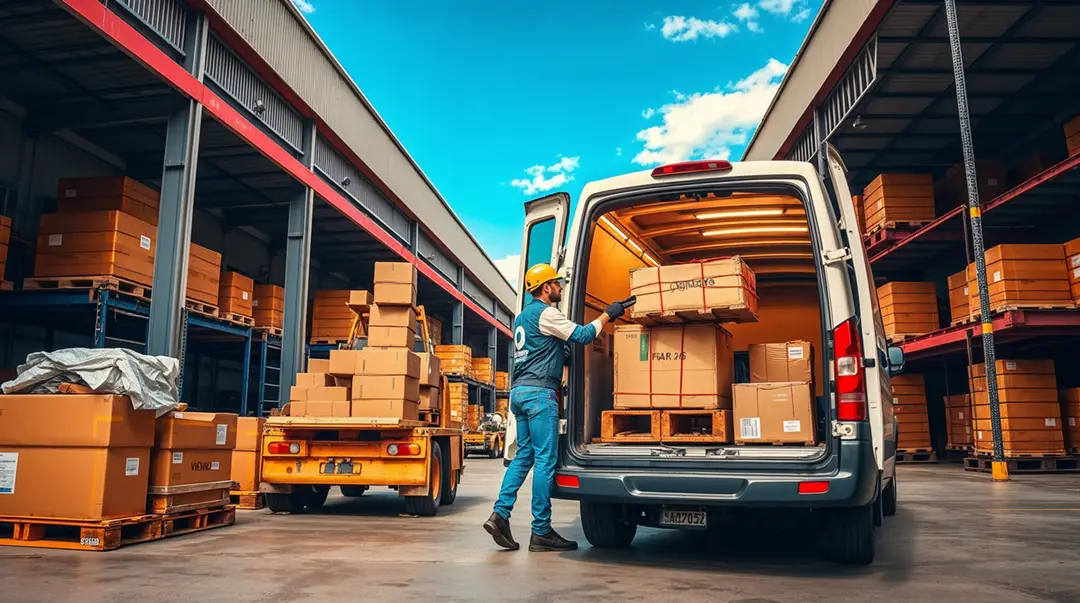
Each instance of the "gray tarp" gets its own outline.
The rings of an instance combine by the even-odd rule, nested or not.
[[[29,354],[25,363],[17,368],[18,377],[0,386],[4,394],[31,393],[56,393],[60,384],[66,382],[84,383],[96,392],[129,395],[135,409],[150,409],[165,411],[175,408],[178,402],[177,381],[179,370],[179,360],[170,357],[145,355],[126,349],[104,349],[70,348],[49,352],[36,352]]]

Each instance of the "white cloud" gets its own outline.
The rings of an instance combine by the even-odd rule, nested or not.
[[[646,31],[651,31],[656,29],[656,25],[652,23],[646,23],[645,26]]]
[[[656,111],[652,108],[647,108],[641,112],[643,118],[647,120],[652,118]]]
[[[789,15],[797,4],[801,4],[803,0],[760,0],[759,5],[762,9],[773,14],[780,15]]]
[[[559,161],[550,166],[534,165],[524,170],[530,178],[519,178],[511,180],[511,186],[522,189],[525,194],[530,195],[551,190],[565,184],[573,179],[572,173],[578,168],[580,156],[573,157],[560,157]]]
[[[622,148],[621,147],[617,147],[616,150],[616,156],[622,156],[623,152]]]
[[[804,8],[797,13],[792,17],[792,21],[797,22],[802,22],[809,18],[811,14],[811,10],[808,8]]]
[[[662,34],[666,39],[678,42],[692,41],[701,38],[725,37],[730,34],[739,31],[736,25],[726,21],[704,20],[695,17],[673,16],[668,16],[663,18],[663,24],[661,30]]]
[[[756,33],[760,33],[763,31],[758,20],[759,16],[759,11],[748,3],[743,3],[736,8],[732,14],[738,21],[744,23],[749,31]]]
[[[310,14],[315,13],[316,9],[314,5],[311,1],[307,0],[292,0],[294,5],[304,14]]]
[[[636,138],[643,143],[643,149],[633,158],[633,162],[643,165],[663,164],[694,159],[727,159],[731,154],[731,147],[746,143],[752,130],[759,123],[774,95],[788,66],[775,59],[769,59],[765,66],[739,81],[712,92],[677,95],[675,102],[662,106],[658,111],[664,123],[638,131]]]
[[[493,262],[497,268],[502,274],[510,282],[512,287],[516,290],[516,284],[519,274],[521,254],[513,254],[502,258],[493,260]]]

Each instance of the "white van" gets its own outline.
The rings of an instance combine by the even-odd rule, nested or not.
[[[639,525],[657,527],[706,527],[715,514],[739,507],[809,508],[822,523],[826,555],[843,563],[871,563],[874,555],[874,530],[897,506],[895,463],[896,431],[889,375],[902,371],[903,352],[886,344],[873,278],[858,230],[855,211],[840,155],[828,148],[828,187],[810,163],[699,161],[676,164],[590,183],[583,190],[564,246],[570,198],[561,192],[527,203],[518,299],[519,311],[528,298],[522,287],[525,270],[538,262],[550,262],[568,279],[561,310],[580,325],[597,317],[610,301],[628,297],[631,269],[738,255],[756,272],[759,306],[757,323],[723,325],[734,337],[736,382],[749,344],[804,340],[812,343],[816,357],[816,445],[773,446],[601,443],[600,413],[613,408],[613,364],[610,329],[591,346],[574,346],[561,401],[560,449],[553,497],[580,501],[582,526],[587,540],[595,547],[629,547]],[[507,433],[507,459],[517,450],[512,416]]]

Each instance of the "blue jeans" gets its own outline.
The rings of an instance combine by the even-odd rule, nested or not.
[[[493,510],[508,521],[520,489],[530,470],[534,469],[532,489],[532,533],[543,536],[551,531],[551,500],[558,450],[558,405],[555,391],[550,389],[524,386],[511,388],[510,397],[510,409],[515,419],[517,444],[517,452],[506,471],[498,499]]]

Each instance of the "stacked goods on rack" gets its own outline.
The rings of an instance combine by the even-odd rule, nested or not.
[[[1065,447],[1071,453],[1075,454],[1080,453],[1080,388],[1069,388],[1060,390],[1059,395]]]
[[[815,417],[813,379],[813,356],[811,344],[805,340],[782,343],[750,344],[749,349],[750,383],[736,384],[734,388],[735,442],[739,444],[766,443],[775,444],[790,443],[815,444]]]
[[[998,160],[988,159],[976,159],[977,186],[980,202],[984,204],[1003,194],[1008,190],[1007,181],[1007,171],[1004,163]],[[968,205],[968,194],[965,165],[961,162],[950,167],[942,178],[935,183],[934,188],[935,195],[939,200],[948,202],[948,207],[942,209],[951,209],[957,205]]]
[[[1074,307],[1065,260],[1065,250],[1061,244],[1027,244],[1023,245],[999,245],[985,251],[986,275],[991,311],[996,312],[1018,308],[1067,308]],[[981,304],[978,291],[976,267],[974,262],[967,267],[970,308],[972,316],[981,315]]]
[[[1070,287],[1070,294],[1074,303],[1080,303],[1080,239],[1075,239],[1064,244],[1064,252],[1066,260],[1066,268],[1068,272],[1068,279]]]
[[[630,291],[638,300],[630,311],[632,319],[663,323],[679,323],[688,321],[757,322],[758,300],[756,278],[753,272],[739,256],[727,258],[699,262],[632,269],[630,273]]]
[[[66,214],[93,211],[120,211],[155,227],[158,223],[159,209],[159,193],[152,189],[130,178],[122,176],[108,176],[104,177],[72,178],[60,179],[58,183],[57,200],[58,212]]]
[[[11,226],[11,219],[6,216],[0,216],[0,281],[5,280],[6,266],[10,242]]]
[[[974,442],[972,428],[973,420],[971,408],[971,394],[966,394],[945,396],[946,425],[947,437],[946,444],[949,449],[956,449],[969,450]]]
[[[483,417],[483,407],[479,404],[467,404],[466,421],[466,430],[472,432],[478,431]]]
[[[167,515],[196,510],[222,508],[230,503],[230,493],[233,488],[232,457],[237,438],[237,414],[175,411],[157,418],[154,446],[151,456],[147,509],[152,513]]]
[[[216,313],[219,300],[219,290],[222,258],[221,254],[191,242],[189,254],[186,296],[188,301],[212,307]]]
[[[877,292],[886,338],[893,341],[930,332],[939,329],[939,320],[935,287],[933,282],[892,282],[878,288]]]
[[[219,312],[224,316],[232,314],[240,318],[252,319],[253,315],[253,299],[254,283],[253,279],[233,271],[227,271],[222,274],[219,287]]]
[[[63,212],[41,215],[34,270],[35,278],[94,277],[118,277],[139,285],[150,286],[153,280],[156,226],[123,212],[114,210]]]
[[[252,302],[254,323],[257,328],[283,329],[284,288],[274,285],[255,285]]]
[[[995,364],[1004,454],[1009,457],[1056,455],[1065,454],[1061,409],[1053,360],[1041,359],[1037,360],[997,360]],[[972,382],[974,410],[975,449],[977,454],[993,454],[993,438],[989,397],[983,364],[975,364],[968,369]]]
[[[509,414],[509,397],[499,396],[495,400],[495,407],[494,412],[501,415],[504,419],[508,418]]]
[[[510,388],[510,380],[508,372],[496,371],[495,376],[495,387],[497,391],[508,391]]]
[[[947,282],[949,292],[950,318],[953,325],[970,322],[971,318],[971,309],[969,297],[969,284],[966,270],[949,276]]]
[[[237,497],[240,508],[250,509],[262,507],[257,502],[261,468],[262,435],[265,419],[258,417],[237,417],[237,429],[236,444],[232,454],[231,469],[231,478],[235,483],[231,495]]]
[[[472,359],[472,352],[470,346],[460,345],[437,345],[435,348],[435,354],[439,357],[441,365],[441,369],[444,374],[471,377],[473,368]]]
[[[495,380],[494,364],[491,358],[481,357],[474,357],[471,361],[472,375],[477,382],[495,385]]]
[[[1077,116],[1065,124],[1064,128],[1064,132],[1066,140],[1066,145],[1069,157],[1080,155],[1080,116]]]
[[[323,342],[336,343],[349,340],[357,315],[349,306],[351,300],[367,298],[370,304],[370,295],[365,291],[333,290],[317,290],[314,295],[310,336],[311,342]]]
[[[933,447],[931,440],[924,378],[922,374],[902,374],[891,377],[893,396],[893,411],[898,422],[897,451],[910,453],[923,452],[932,452]]]
[[[419,411],[427,413],[441,413],[442,402],[441,393],[441,369],[440,360],[433,352],[417,353],[420,358],[420,369],[419,373],[420,385]]]
[[[455,424],[465,422],[469,398],[468,388],[468,384],[463,382],[452,382],[448,384],[449,393],[450,421]]]
[[[870,183],[863,191],[863,201],[866,231],[869,235],[883,228],[892,228],[901,223],[922,224],[933,221],[936,217],[932,177],[927,174],[881,174]]]

